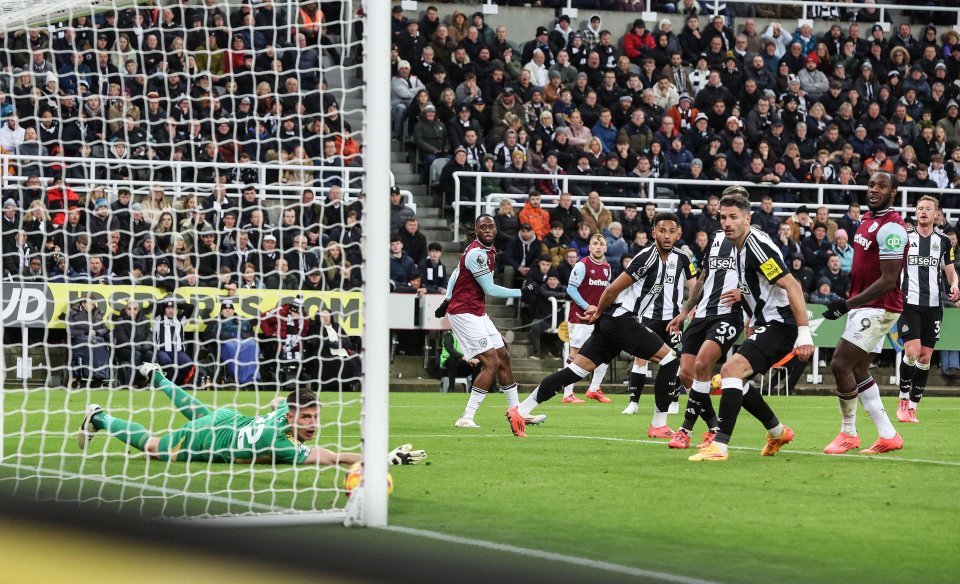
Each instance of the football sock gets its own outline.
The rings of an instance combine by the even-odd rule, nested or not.
[[[872,384],[865,389],[859,391],[858,397],[860,402],[873,421],[878,431],[880,437],[887,439],[892,438],[897,434],[885,411],[880,395],[879,389],[875,382],[871,379]]]
[[[917,363],[913,381],[912,389],[909,397],[910,401],[909,405],[910,409],[916,409],[917,404],[921,401],[929,375],[930,363]]]
[[[655,382],[655,403],[657,411],[666,413],[673,400],[673,391],[676,385],[676,378],[679,367],[679,360],[675,360],[667,364],[660,366]]]
[[[587,376],[589,372],[574,363],[570,363],[565,368],[553,373],[542,380],[540,384],[521,405],[520,413],[527,416],[537,404],[547,401],[562,390],[564,386],[573,384]]]
[[[574,394],[574,384],[569,384],[563,388],[563,396],[566,397]],[[565,364],[568,365],[572,363],[573,357],[571,356],[566,359]]]
[[[193,420],[210,414],[210,410],[205,405],[168,379],[164,377],[157,371],[154,378],[155,387],[161,390],[171,400],[177,411],[189,420]]]
[[[856,424],[857,402],[856,396],[850,397],[839,396],[839,405],[842,419],[841,432],[853,436],[857,436]]]
[[[514,382],[506,386],[501,387],[501,391],[506,398],[507,402],[509,408],[515,407],[519,405],[518,390],[518,386],[516,382]]]
[[[684,412],[684,419],[681,428],[689,433],[693,430],[694,426],[704,407],[704,402],[710,403],[709,390],[710,392],[710,382],[694,381],[692,389],[688,394],[688,399],[686,408]]]
[[[646,365],[641,366],[634,363],[629,378],[628,393],[630,402],[638,403],[648,376],[649,370]]]
[[[917,368],[916,358],[909,358],[905,353],[900,368],[899,386],[900,390],[900,399],[907,399],[910,397],[912,384]]]
[[[150,433],[145,427],[138,423],[110,416],[104,412],[100,412],[92,417],[91,420],[95,428],[108,430],[115,438],[141,451],[143,451],[147,441],[150,437]]]
[[[743,384],[743,380],[736,378],[725,378],[721,380],[722,395],[719,410],[719,429],[715,441],[724,444],[728,444],[734,430],[739,412],[741,408],[744,399]]]
[[[602,382],[606,373],[608,368],[608,364],[604,363],[597,366],[593,373],[589,387],[590,391],[591,390],[601,389]]]
[[[653,415],[651,425],[656,428],[659,428],[667,425],[667,415],[668,415],[666,411],[655,411]]]
[[[745,393],[742,404],[744,409],[761,422],[768,431],[776,428],[781,425],[775,414],[763,398],[760,392],[756,388],[751,386]],[[780,435],[778,431],[775,437]]]
[[[464,412],[461,417],[472,420],[480,406],[486,397],[488,392],[485,390],[474,386],[471,389],[469,400]]]

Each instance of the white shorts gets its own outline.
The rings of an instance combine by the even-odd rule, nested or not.
[[[867,353],[877,353],[881,352],[884,340],[894,324],[898,321],[900,315],[880,308],[872,307],[852,309],[847,316],[847,323],[842,338],[860,348]]]
[[[584,324],[568,323],[569,341],[570,346],[577,349],[581,348],[590,336],[594,329],[594,325],[590,324]]]
[[[504,347],[503,338],[487,314],[480,316],[472,314],[447,314],[448,321],[464,355],[464,360],[469,360],[486,351]]]

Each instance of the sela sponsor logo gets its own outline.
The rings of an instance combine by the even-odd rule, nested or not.
[[[869,250],[873,242],[867,239],[866,237],[859,233],[857,233],[854,238],[854,243],[861,245],[865,250]]]
[[[735,258],[729,257],[710,257],[708,261],[709,268],[712,270],[729,270],[736,269],[736,262]]]

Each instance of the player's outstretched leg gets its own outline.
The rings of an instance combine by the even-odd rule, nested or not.
[[[885,411],[876,382],[869,376],[868,379],[858,384],[858,399],[861,405],[871,418],[880,435],[877,441],[869,448],[861,451],[861,454],[878,454],[903,449],[903,440],[894,428]]]
[[[540,385],[521,403],[518,409],[520,415],[524,417],[530,416],[534,408],[550,399],[555,395],[561,392],[565,386],[576,383],[587,376],[596,366],[589,360],[579,354],[575,360],[562,369],[549,375],[541,381]]]
[[[101,407],[95,404],[89,404],[87,408],[77,436],[78,444],[81,449],[86,449],[94,434],[100,430],[107,430],[117,439],[141,451],[144,450],[151,436],[149,431],[143,426],[135,422],[125,420],[111,416],[105,413]]]
[[[150,380],[152,387],[159,389],[170,399],[178,412],[191,421],[210,414],[210,410],[200,401],[165,377],[160,366],[153,363],[145,363],[138,368],[141,375]]]
[[[586,403],[585,401],[577,397],[574,392],[574,385],[570,384],[563,388],[563,396],[562,403],[567,404],[574,404],[578,405]],[[570,364],[573,360],[576,354],[571,354],[566,360],[565,364]],[[572,348],[571,351],[577,350]]]
[[[686,408],[684,412],[684,421],[668,445],[671,448],[685,449],[689,447],[692,433],[698,418],[702,418],[707,425],[708,430],[702,435],[702,441],[697,448],[707,448],[715,438],[719,423],[710,395],[711,387],[711,381],[693,381],[688,396]]]
[[[628,387],[629,401],[627,406],[622,412],[622,414],[632,415],[637,413],[639,409],[639,401],[645,384],[649,375],[649,369],[645,362],[641,365],[642,360],[636,359],[632,367],[628,382]]]

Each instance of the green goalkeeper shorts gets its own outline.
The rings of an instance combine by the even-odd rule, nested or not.
[[[165,461],[174,460],[180,462],[193,461],[208,462],[226,462],[230,459],[229,455],[231,447],[236,441],[238,422],[246,418],[234,410],[225,408],[214,410],[211,414],[191,421],[160,439],[158,450],[158,458]]]

